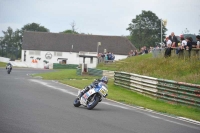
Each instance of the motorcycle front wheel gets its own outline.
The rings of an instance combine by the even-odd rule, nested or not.
[[[76,107],[79,107],[81,105],[80,102],[79,98],[76,98],[74,101],[73,105]]]
[[[87,109],[90,110],[94,108],[98,103],[100,99],[98,95],[97,95],[93,98],[94,99],[87,104]]]

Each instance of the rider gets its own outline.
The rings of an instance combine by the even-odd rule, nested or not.
[[[83,95],[84,94],[91,89],[97,86],[99,82],[100,83],[101,82],[107,84],[108,82],[108,78],[105,76],[104,75],[101,79],[97,79],[91,84],[83,89],[80,93],[78,97],[80,99]],[[106,96],[107,96],[107,95],[106,94]]]
[[[6,68],[6,70],[9,65],[10,65],[10,72],[12,69],[12,65],[9,61],[9,63],[7,63]]]

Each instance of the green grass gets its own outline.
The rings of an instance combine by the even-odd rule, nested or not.
[[[113,71],[117,71],[119,69],[115,66],[117,66],[117,63],[115,62],[107,64],[102,63],[98,64],[97,68],[95,69],[109,70]]]
[[[6,67],[6,65],[7,63],[0,62],[0,67]]]
[[[107,66],[103,64],[98,65],[97,69],[106,69],[116,71],[123,71],[137,74],[144,75],[152,77],[165,79],[174,80],[180,82],[185,82],[189,83],[200,84],[200,61],[196,58],[195,57],[191,57],[191,59],[181,59],[177,57],[174,56],[169,58],[162,58],[164,57],[158,58],[154,58],[153,59],[152,54],[144,54],[146,55],[141,55],[128,58],[120,61],[116,61],[114,65],[112,66]]]
[[[35,74],[35,76],[41,76],[44,78],[42,79],[51,80],[62,80],[77,79],[83,79],[83,76],[77,75],[76,74],[76,70],[74,69],[62,69],[52,72],[39,74]],[[98,77],[86,75],[85,77],[84,75],[84,79],[93,79],[98,78]]]
[[[175,115],[189,118],[200,121],[200,110],[199,108],[191,107],[180,105],[173,105],[166,102],[142,95],[127,89],[114,85],[114,81],[113,80],[109,80],[108,89],[109,87],[109,93],[108,98],[122,103],[128,104],[132,106],[140,106],[160,112],[168,114],[172,114]],[[93,82],[96,77],[92,76],[77,76],[76,74],[76,70],[58,70],[58,71],[47,73],[33,75],[36,76],[41,76],[45,79],[58,80],[58,81],[75,87],[81,89]],[[86,79],[84,80],[81,79]]]

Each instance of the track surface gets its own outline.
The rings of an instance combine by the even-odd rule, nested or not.
[[[92,110],[88,110],[82,106],[78,108],[74,107],[73,104],[77,90],[71,87],[52,81],[37,79],[26,75],[29,74],[47,72],[51,70],[25,69],[14,69],[9,76],[4,68],[0,68],[0,133],[85,133],[135,133],[200,133],[200,124],[185,121],[172,117],[163,115],[148,111],[127,106],[108,100],[104,100],[100,103]]]

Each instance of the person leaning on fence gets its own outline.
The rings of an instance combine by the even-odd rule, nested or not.
[[[136,50],[134,50],[134,56],[137,56],[138,55],[138,51]]]
[[[189,55],[190,58],[192,46],[192,40],[193,42],[192,37],[187,37],[186,39],[187,43],[188,44],[184,46],[185,50],[188,51]]]
[[[148,50],[146,46],[144,46],[144,53],[147,54],[148,54],[149,51]]]
[[[197,39],[197,43],[196,48],[200,48],[200,35],[197,35],[196,38]]]
[[[131,50],[128,55],[128,57],[134,56],[133,55],[133,50]]]
[[[181,52],[187,44],[187,41],[185,40],[183,35],[180,35],[180,45],[176,50],[176,54],[179,54],[180,50]]]
[[[166,43],[167,47],[165,51],[164,57],[166,58],[171,56],[171,52],[172,48],[171,49],[172,41],[168,38],[170,37],[166,37]]]
[[[172,42],[172,46],[171,44],[172,47],[177,47],[178,46],[178,42],[177,38],[174,33],[173,31],[169,37],[169,38]]]

